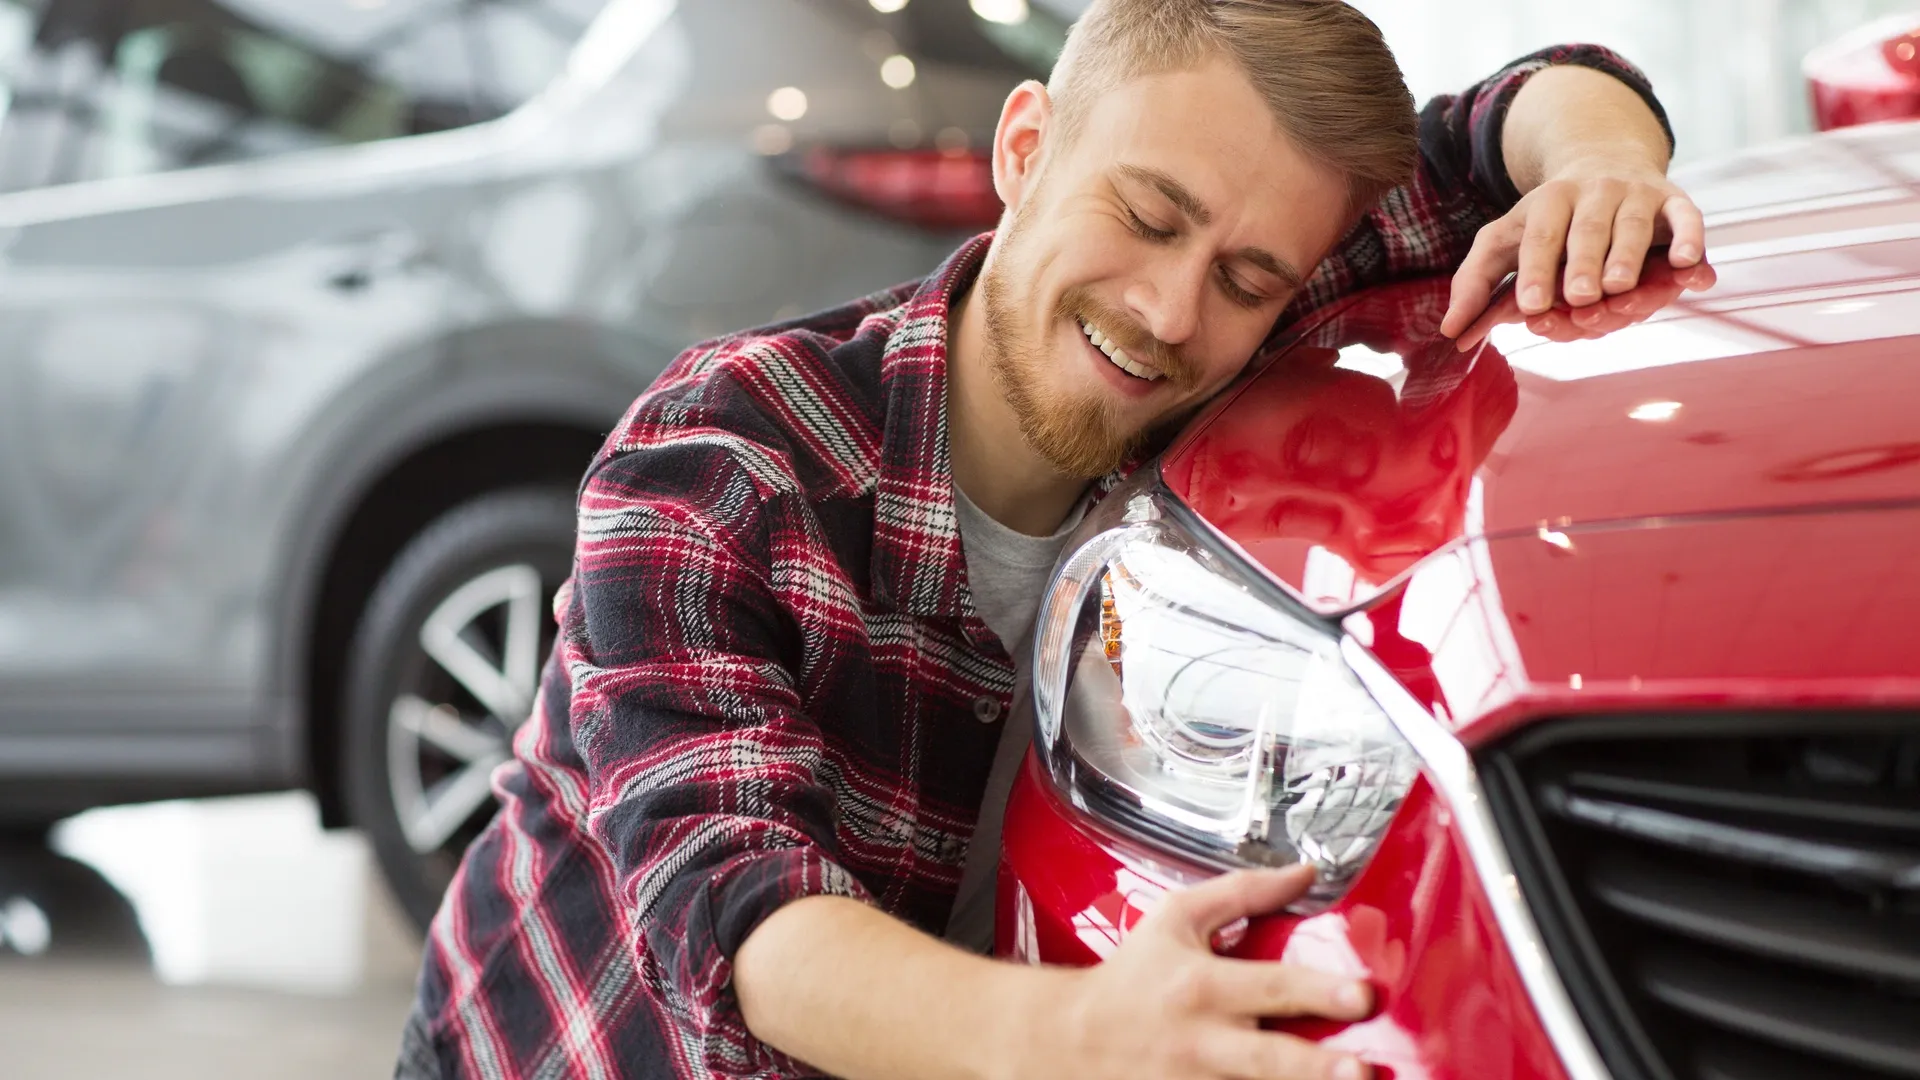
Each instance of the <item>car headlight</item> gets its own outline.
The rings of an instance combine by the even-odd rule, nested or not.
[[[1055,784],[1073,803],[1120,828],[1217,868],[1313,863],[1320,877],[1304,908],[1319,907],[1341,894],[1368,860],[1416,776],[1419,759],[1340,656],[1338,629],[1287,602],[1277,588],[1223,552],[1164,495],[1141,477],[1105,500],[1081,527],[1042,604],[1033,669],[1037,742]]]

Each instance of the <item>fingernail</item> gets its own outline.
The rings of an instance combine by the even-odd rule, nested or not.
[[[1523,305],[1530,309],[1537,309],[1545,306],[1547,302],[1545,290],[1538,285],[1528,287],[1524,292],[1522,298]]]
[[[1367,1009],[1369,995],[1364,987],[1356,983],[1346,983],[1335,992],[1336,1003],[1343,1011],[1357,1013]]]
[[[1363,1080],[1365,1073],[1365,1068],[1357,1058],[1346,1057],[1336,1061],[1331,1072],[1332,1080]]]
[[[1619,284],[1626,284],[1632,276],[1625,267],[1613,267],[1606,272],[1605,279],[1609,282]]]
[[[1670,248],[1670,253],[1673,258],[1684,261],[1691,261],[1697,258],[1697,253],[1691,245],[1685,244],[1677,244]]]
[[[1573,279],[1570,285],[1570,291],[1583,295],[1591,294],[1595,289],[1594,281],[1590,276],[1582,275]]]

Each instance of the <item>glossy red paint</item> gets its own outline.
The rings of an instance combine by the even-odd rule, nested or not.
[[[1708,237],[1721,282],[1633,326],[1594,340],[1555,344],[1514,325],[1496,327],[1483,347],[1464,357],[1419,330],[1446,292],[1445,280],[1378,290],[1303,336],[1197,422],[1163,459],[1168,488],[1310,605],[1332,613],[1376,599],[1395,575],[1457,537],[1523,535],[1595,524],[1824,505],[1868,505],[1920,501],[1920,366],[1911,361],[1920,344],[1920,181],[1886,187],[1920,148],[1920,132],[1905,126],[1844,146],[1854,182],[1829,185],[1848,192],[1844,208],[1744,209]],[[1880,188],[1858,175],[1879,172]]]
[[[1809,54],[1803,63],[1817,127],[1823,131],[1860,124],[1920,116],[1920,15],[1908,13],[1875,22]]]
[[[1748,515],[1682,520],[1655,527],[1568,529],[1564,545],[1529,536],[1466,543],[1422,565],[1386,602],[1349,619],[1349,628],[1470,744],[1486,741],[1537,715],[1707,708],[1865,708],[1920,705],[1920,633],[1913,620],[1920,607],[1920,577],[1910,571],[1920,530],[1920,506],[1905,508]]]
[[[1323,1040],[1383,1067],[1378,1075],[1403,1080],[1560,1080],[1565,1074],[1537,1021],[1464,854],[1448,828],[1449,810],[1423,781],[1416,785],[1372,862],[1339,904],[1310,918],[1282,917],[1254,920],[1229,954],[1303,964],[1372,981],[1381,1009],[1371,1020],[1349,1025],[1320,1022],[1283,1024],[1283,1029]],[[1101,830],[1061,803],[1035,761],[1030,760],[1011,798],[999,891],[997,953],[1034,962],[1090,964],[1104,956],[1170,886],[1199,873],[1174,867]]]
[[[1709,247],[1720,285],[1601,340],[1555,344],[1508,325],[1466,355],[1432,339],[1447,283],[1414,283],[1374,292],[1307,329],[1192,424],[1160,463],[1166,487],[1286,590],[1333,615],[1470,746],[1543,716],[1675,709],[1920,707],[1920,576],[1911,573],[1920,513],[1920,125],[1888,125],[1748,155],[1704,170],[1687,182],[1709,214]],[[1234,951],[1365,974],[1379,985],[1384,1012],[1368,1023],[1302,1029],[1386,1066],[1396,1078],[1562,1076],[1440,798],[1421,780],[1350,892],[1325,914],[1256,921]],[[1008,804],[1001,875],[999,951],[1036,962],[1091,963],[1111,950],[1159,894],[1201,873],[1112,833],[1065,803],[1032,760]]]

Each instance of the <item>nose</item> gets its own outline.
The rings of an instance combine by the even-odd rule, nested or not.
[[[1183,258],[1166,258],[1153,265],[1130,285],[1123,295],[1123,299],[1133,313],[1155,337],[1169,345],[1181,345],[1191,338],[1198,326],[1200,304],[1211,261],[1197,255]]]

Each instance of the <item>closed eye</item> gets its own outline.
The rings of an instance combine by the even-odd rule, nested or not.
[[[1266,298],[1253,293],[1240,284],[1225,267],[1221,267],[1219,273],[1222,289],[1232,301],[1244,307],[1255,308],[1264,303]]]
[[[1172,238],[1176,234],[1169,230],[1163,230],[1155,228],[1142,220],[1131,207],[1125,207],[1129,228],[1136,234],[1144,238],[1155,241],[1164,241]]]

